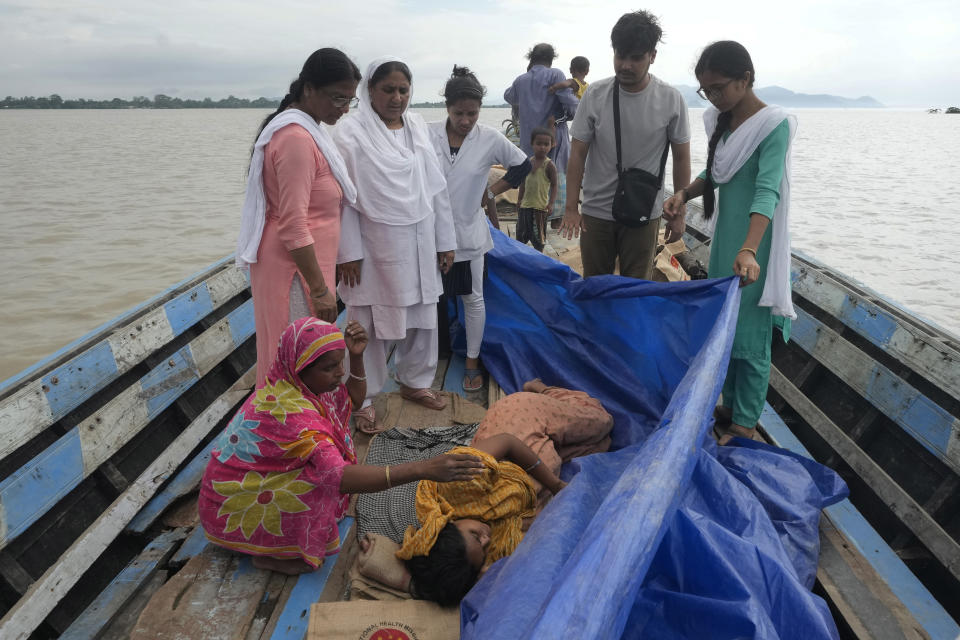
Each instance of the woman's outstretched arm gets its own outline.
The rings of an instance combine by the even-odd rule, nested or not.
[[[395,486],[425,479],[434,480],[440,482],[467,481],[482,473],[485,468],[479,457],[467,454],[444,454],[426,460],[387,466],[361,465],[352,465],[344,467],[339,489],[341,494],[379,492]]]
[[[546,466],[541,463],[539,458],[534,451],[514,436],[509,434],[499,434],[485,439],[472,445],[475,448],[490,454],[498,460],[507,460],[516,464],[525,470],[528,474],[553,493],[557,493],[566,485]]]

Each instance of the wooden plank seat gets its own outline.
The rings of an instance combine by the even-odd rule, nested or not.
[[[0,483],[0,550],[21,534],[115,453],[185,392],[252,335],[252,325],[245,321],[252,316],[252,301],[248,300],[154,368]]]
[[[0,638],[26,638],[33,632],[105,549],[165,481],[170,478],[190,452],[219,425],[246,395],[245,389],[231,389],[224,393],[181,433],[167,449],[161,453],[129,488],[117,498],[114,502],[27,591],[0,621]]]
[[[113,575],[144,549],[146,543],[120,533],[126,524],[180,467],[199,450],[244,394],[228,388],[249,366],[253,352],[253,316],[246,277],[227,258],[78,340],[0,386],[0,576],[5,584],[0,591],[0,638],[26,637],[42,626],[42,636],[64,632]],[[63,599],[74,584],[81,589]]]
[[[186,535],[186,529],[180,528],[163,533],[148,544],[142,553],[132,561],[78,618],[60,636],[61,640],[86,640],[98,637],[118,615],[125,606],[173,553],[179,543]]]

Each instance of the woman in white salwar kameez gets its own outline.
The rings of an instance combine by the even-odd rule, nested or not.
[[[341,277],[338,292],[347,309],[347,319],[359,322],[366,330],[370,341],[363,355],[367,380],[367,394],[362,408],[354,413],[358,428],[368,433],[377,431],[373,402],[387,380],[387,349],[390,341],[396,341],[396,375],[404,397],[438,411],[447,403],[430,389],[436,370],[438,349],[436,304],[442,291],[441,272],[447,272],[453,263],[456,240],[446,183],[429,140],[428,128],[419,115],[407,112],[412,77],[406,64],[394,57],[383,57],[370,64],[360,87],[360,104],[355,115],[344,119],[333,134],[358,193],[356,205],[344,207],[338,261]]]
[[[459,295],[464,307],[464,321],[466,337],[466,362],[462,386],[465,391],[476,391],[482,388],[483,380],[479,364],[479,357],[485,325],[485,306],[483,296],[484,254],[493,248],[493,241],[481,204],[484,194],[491,200],[504,191],[518,187],[529,172],[531,165],[524,152],[494,128],[477,123],[485,90],[470,69],[455,66],[451,77],[445,85],[444,94],[448,116],[444,121],[430,123],[431,140],[446,178],[456,231],[457,247],[452,275],[447,281],[460,290],[445,292],[449,295]],[[504,177],[488,187],[488,176],[491,166],[497,164],[508,169]]]

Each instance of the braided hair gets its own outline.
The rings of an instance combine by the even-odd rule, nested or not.
[[[318,88],[348,80],[361,81],[361,74],[357,66],[340,50],[333,48],[321,48],[312,53],[306,60],[298,77],[291,84],[287,93],[282,100],[277,110],[266,117],[261,124],[257,134],[257,138],[270,121],[277,115],[286,109],[292,104],[302,99],[304,87],[308,84],[313,87]]]
[[[750,55],[744,46],[734,41],[718,41],[707,46],[701,54],[694,71],[698,78],[704,73],[709,71],[724,77],[733,79],[748,78],[748,86],[752,88],[755,78],[755,71]],[[715,128],[708,145],[706,180],[703,196],[704,218],[709,219],[713,215],[715,208],[715,184],[712,177],[712,170],[716,149],[724,133],[729,129],[733,114],[728,111],[719,114]]]
[[[446,106],[452,106],[458,101],[466,99],[476,100],[482,103],[483,98],[486,93],[486,88],[480,83],[475,74],[466,67],[454,65],[451,76],[447,81],[444,88],[443,94]]]

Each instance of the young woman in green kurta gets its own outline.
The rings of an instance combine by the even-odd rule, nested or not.
[[[773,326],[778,325],[788,339],[792,306],[788,305],[787,317],[773,315],[767,297],[768,263],[774,250],[772,221],[776,212],[784,211],[780,206],[791,136],[791,119],[778,108],[766,106],[753,92],[754,69],[747,50],[733,41],[716,42],[705,49],[695,70],[701,89],[697,92],[715,106],[704,115],[710,135],[707,168],[689,186],[679,191],[663,205],[667,218],[683,214],[684,204],[692,198],[704,196],[704,213],[708,219],[714,212],[714,186],[720,186],[719,210],[713,238],[708,271],[711,277],[739,276],[741,280],[741,302],[730,362],[722,393],[722,407],[718,409],[718,434],[723,445],[735,436],[752,438],[765,401],[769,376]],[[746,127],[737,140],[742,157],[732,163],[740,167],[723,179],[717,179],[715,161],[718,146],[725,146],[739,127]]]

